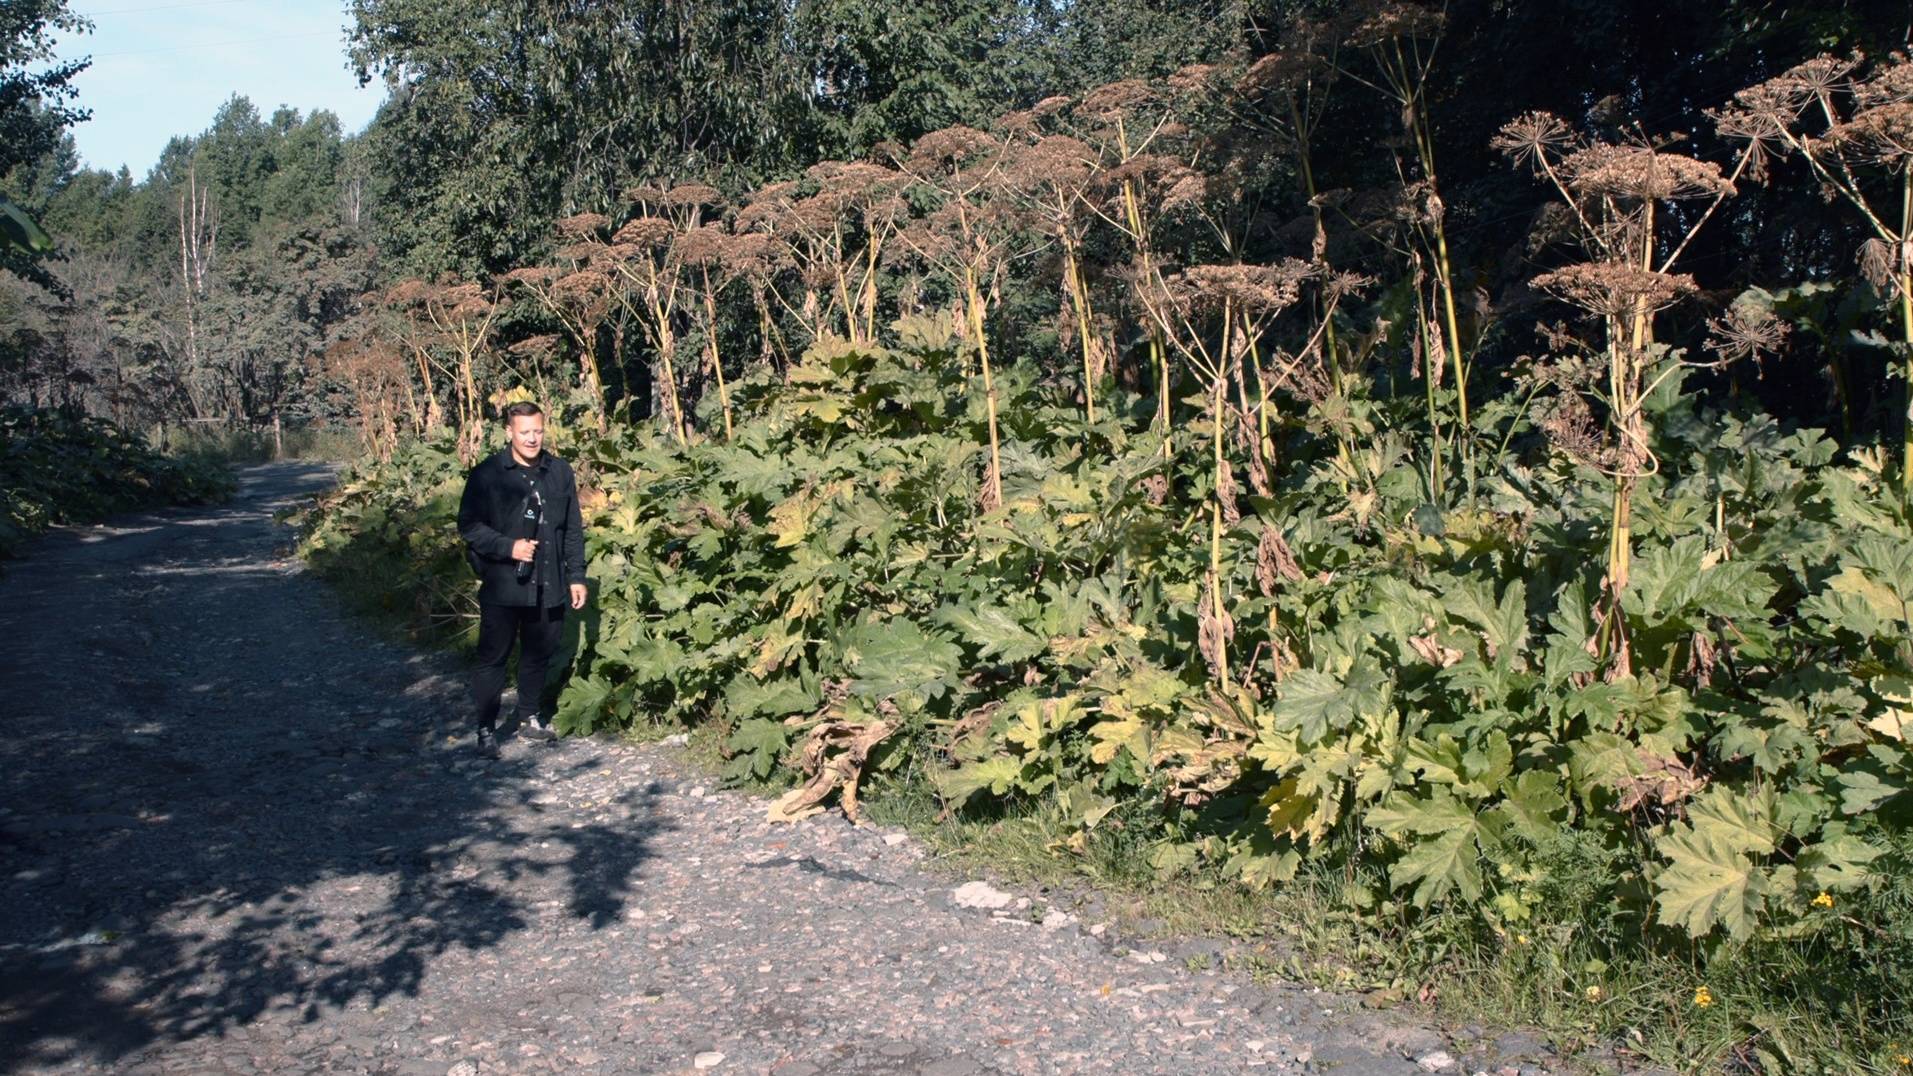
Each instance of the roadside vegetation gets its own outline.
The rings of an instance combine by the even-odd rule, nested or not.
[[[170,505],[214,503],[229,497],[233,488],[230,471],[221,459],[202,456],[162,455],[142,439],[103,421],[62,409],[0,409],[0,468],[6,476],[0,492],[0,557],[13,557],[21,543],[55,525],[93,523],[123,512]]]

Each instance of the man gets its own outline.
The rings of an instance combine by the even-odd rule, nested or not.
[[[573,472],[567,463],[544,451],[545,419],[538,405],[522,401],[504,409],[509,445],[471,469],[462,495],[458,524],[480,578],[479,666],[474,679],[478,748],[487,755],[495,751],[496,724],[509,656],[515,642],[519,644],[517,722],[528,738],[555,739],[540,709],[549,662],[561,642],[565,608],[582,609],[587,599],[582,521]]]

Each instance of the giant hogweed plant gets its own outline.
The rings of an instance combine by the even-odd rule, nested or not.
[[[1679,258],[1721,204],[1736,192],[1735,183],[1754,157],[1743,150],[1730,176],[1710,162],[1640,144],[1584,142],[1561,119],[1535,112],[1504,126],[1494,144],[1547,179],[1573,223],[1567,233],[1588,259],[1543,273],[1532,281],[1533,287],[1567,301],[1599,324],[1600,338],[1584,346],[1563,332],[1554,334],[1571,352],[1544,362],[1538,380],[1562,390],[1548,401],[1547,427],[1555,442],[1611,477],[1612,499],[1602,607],[1597,609],[1596,649],[1619,676],[1628,673],[1631,659],[1624,619],[1613,615],[1612,602],[1630,583],[1634,499],[1640,480],[1659,469],[1644,404],[1656,385],[1692,363],[1655,340],[1655,319],[1662,311],[1694,295],[1698,287],[1691,276],[1673,272]],[[1780,330],[1771,317],[1743,309],[1727,325],[1736,345],[1719,350],[1723,360],[1776,347]],[[1705,205],[1671,240],[1661,235],[1669,206],[1693,200]]]

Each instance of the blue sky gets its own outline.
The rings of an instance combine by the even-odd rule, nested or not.
[[[348,133],[363,129],[385,95],[377,82],[361,90],[345,65],[344,30],[347,19],[344,0],[71,0],[70,8],[95,22],[94,33],[61,41],[61,58],[93,57],[92,66],[76,79],[80,104],[93,110],[93,119],[74,128],[77,147],[88,166],[115,170],[124,163],[142,178],[172,136],[204,131],[219,106],[234,93],[249,97],[264,116],[283,103],[305,113],[324,108],[335,112]]]

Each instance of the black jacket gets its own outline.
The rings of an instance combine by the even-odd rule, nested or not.
[[[530,469],[516,463],[508,447],[481,461],[469,473],[461,500],[457,526],[480,571],[480,603],[513,606],[554,606],[568,602],[568,585],[586,583],[583,527],[574,474],[567,463],[545,451]],[[524,518],[534,488],[542,495],[542,521],[536,528],[539,544],[532,571],[522,580],[510,551],[515,540],[532,536],[532,524]]]

